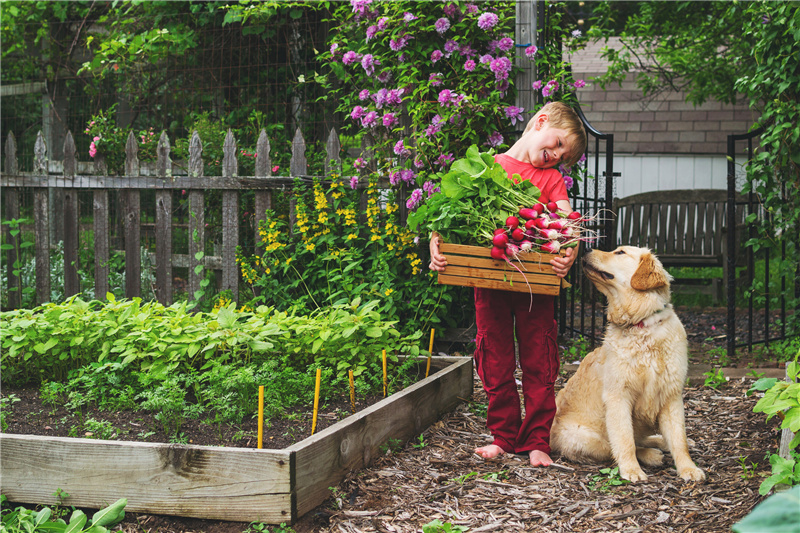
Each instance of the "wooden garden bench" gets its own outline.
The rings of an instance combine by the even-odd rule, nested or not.
[[[710,294],[715,304],[723,299],[723,281],[727,276],[727,221],[726,217],[727,191],[716,189],[698,189],[649,192],[614,199],[613,210],[616,215],[618,244],[647,247],[653,250],[665,267],[723,267],[723,278],[703,279],[676,279],[673,286],[676,291],[686,291]],[[737,228],[742,227],[745,196],[737,194]]]

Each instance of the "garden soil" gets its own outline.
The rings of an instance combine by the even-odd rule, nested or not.
[[[388,450],[367,468],[352,473],[333,490],[331,498],[290,527],[297,533],[318,532],[420,532],[423,526],[435,520],[469,528],[470,532],[536,531],[681,532],[726,533],[762,499],[757,488],[770,470],[768,456],[777,450],[780,437],[777,423],[751,411],[758,398],[745,395],[753,379],[743,367],[756,366],[773,375],[781,374],[777,364],[745,352],[726,365],[741,367],[736,377],[713,388],[703,385],[703,375],[697,370],[718,366],[724,344],[725,310],[696,311],[685,309],[678,311],[690,337],[693,378],[685,392],[687,433],[693,443],[689,452],[708,477],[704,484],[686,483],[678,477],[667,453],[663,467],[645,469],[649,477],[645,483],[609,485],[599,470],[613,465],[576,464],[555,455],[556,464],[546,469],[530,467],[526,457],[508,454],[487,462],[473,453],[474,448],[490,441],[481,410],[486,398],[476,377],[472,401],[457,408],[399,450]],[[245,531],[292,531],[252,524],[129,513],[117,529],[127,533],[237,533]],[[220,444],[255,447],[252,430],[244,428],[226,430],[203,424],[202,433],[190,424],[182,427],[183,439],[194,444]],[[310,414],[297,411],[293,421],[275,422],[265,430],[265,447],[280,448],[310,432]],[[110,420],[116,428],[129,427],[126,438],[133,439],[153,423],[142,419],[142,413],[130,413],[127,419]],[[319,420],[319,430],[350,412],[349,401],[336,405],[326,405]],[[58,417],[49,424],[16,432],[54,435]],[[25,410],[43,410],[23,400],[13,405],[14,420]],[[567,364],[556,386],[560,388],[572,372]],[[3,390],[4,395],[13,392],[21,397],[22,391]]]

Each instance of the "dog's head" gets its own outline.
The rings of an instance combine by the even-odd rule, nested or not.
[[[612,321],[629,322],[640,316],[649,316],[653,311],[663,308],[670,300],[670,284],[671,278],[658,259],[649,249],[629,246],[622,246],[610,252],[593,250],[584,256],[583,269],[585,274],[609,300],[609,317]]]

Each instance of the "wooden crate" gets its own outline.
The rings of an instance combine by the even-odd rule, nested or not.
[[[447,259],[447,268],[438,274],[438,284],[486,288],[557,296],[561,288],[570,286],[566,281],[556,276],[549,262],[554,255],[537,252],[529,252],[520,254],[521,261],[512,261],[522,272],[516,270],[505,262],[492,259],[488,248],[443,243],[439,249]]]
[[[379,447],[391,439],[411,440],[473,393],[472,357],[432,357],[431,376],[285,449],[253,449],[37,436],[0,433],[0,473],[3,494],[14,502],[58,506],[57,488],[69,494],[63,504],[99,509],[123,497],[129,499],[125,511],[246,522],[257,521],[271,524],[292,523],[330,497],[329,487],[337,485],[349,472],[360,469],[380,454]]]

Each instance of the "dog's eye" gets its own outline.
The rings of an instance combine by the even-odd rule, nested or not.
[[[626,252],[623,250],[618,250],[614,252],[616,256],[617,255],[624,255]]]

